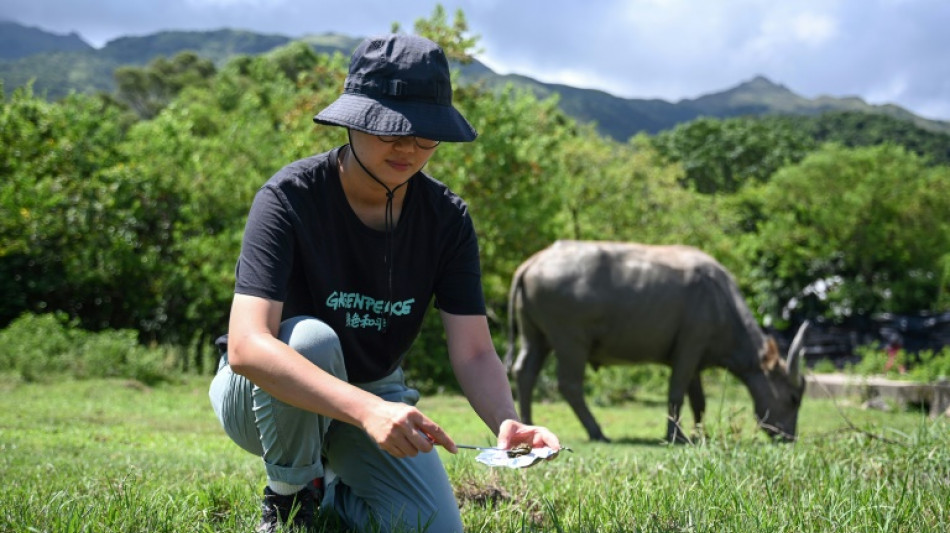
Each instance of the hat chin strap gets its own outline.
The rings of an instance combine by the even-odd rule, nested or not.
[[[384,260],[388,269],[388,301],[389,313],[386,322],[383,326],[382,331],[385,334],[388,330],[388,325],[392,318],[393,296],[393,242],[394,222],[393,203],[395,191],[407,184],[412,177],[391,189],[364,165],[355,151],[351,136],[351,130],[347,127],[347,134],[349,145],[349,150],[363,171],[386,190],[387,201],[385,208],[384,224],[385,240],[385,251]]]

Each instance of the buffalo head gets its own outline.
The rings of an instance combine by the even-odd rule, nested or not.
[[[769,338],[766,343],[766,352],[761,358],[761,372],[756,372],[749,376],[747,384],[754,400],[756,415],[760,427],[776,440],[789,441],[795,440],[798,413],[804,395],[805,383],[803,372],[803,346],[805,333],[809,325],[807,321],[801,325],[790,346],[787,356],[784,361],[780,357],[774,340]]]

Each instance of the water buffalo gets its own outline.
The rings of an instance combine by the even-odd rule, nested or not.
[[[742,381],[751,393],[760,426],[773,437],[793,441],[804,388],[800,350],[804,325],[790,347],[788,361],[783,361],[773,338],[762,333],[729,272],[713,258],[695,248],[684,246],[657,246],[615,242],[559,241],[532,256],[515,271],[509,296],[509,333],[506,363],[514,376],[522,418],[530,424],[532,391],[544,361],[552,349],[556,355],[558,388],[587,431],[591,440],[608,441],[582,397],[585,367],[618,364],[657,363],[671,367],[668,395],[668,441],[682,441],[684,436],[678,422],[684,397],[687,393],[696,423],[700,423],[706,405],[699,372],[708,367],[724,367]],[[521,349],[512,367],[512,359],[519,330]]]

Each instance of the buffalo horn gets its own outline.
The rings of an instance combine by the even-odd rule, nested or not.
[[[806,331],[810,324],[808,320],[802,323],[793,340],[789,348],[786,361],[789,373],[789,377],[793,383],[799,384],[802,377],[801,372],[801,368],[803,364],[804,354],[804,340]]]

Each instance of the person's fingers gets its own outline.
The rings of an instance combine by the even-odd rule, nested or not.
[[[418,429],[414,429],[407,437],[409,444],[413,447],[413,451],[426,453],[432,450],[433,446],[433,440],[425,433]]]
[[[400,443],[400,447],[401,457],[415,457],[419,452],[419,448],[417,442],[418,438],[411,435],[404,438]]]
[[[430,444],[440,445],[452,454],[457,453],[457,448],[453,440],[438,424],[427,418],[420,423],[419,428]]]
[[[415,407],[401,405],[392,407],[388,414],[379,417],[379,427],[375,434],[379,435],[378,442],[380,447],[395,457],[413,457],[420,452],[427,453],[432,451],[434,445],[440,445],[451,453],[457,453],[457,447],[449,435],[436,423],[427,417]]]
[[[440,427],[415,408],[409,408],[403,414],[400,422],[394,427],[393,442],[393,455],[401,457],[414,457],[420,452],[427,453],[433,450],[433,444],[442,444],[446,442],[447,437]],[[447,443],[454,448],[454,444],[449,438]]]
[[[399,458],[415,456],[420,449],[431,448],[431,444],[424,443],[425,439],[418,436],[416,428],[420,420],[426,418],[415,408],[404,404],[387,402],[383,404],[383,408],[375,411],[373,419],[365,426],[366,430],[383,450],[395,457]]]
[[[413,457],[417,455],[419,451],[418,437],[416,437],[411,434],[401,434],[395,436],[387,441],[385,449],[391,455],[398,458]]]
[[[509,449],[523,443],[528,443],[534,448],[548,447],[555,450],[559,450],[561,446],[559,440],[556,435],[545,427],[539,426],[531,426],[512,420],[506,420],[500,428],[497,443],[498,448]]]
[[[539,446],[545,446],[558,451],[561,447],[559,440],[555,434],[546,428],[542,427],[538,427],[535,436],[535,442],[539,442]]]

